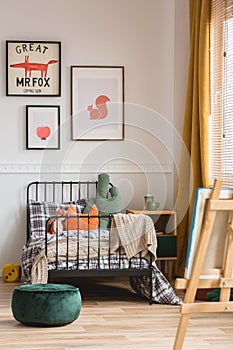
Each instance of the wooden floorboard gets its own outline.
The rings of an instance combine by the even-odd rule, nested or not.
[[[163,350],[172,350],[173,345],[179,320],[179,306],[163,305],[154,304],[150,306],[146,300],[137,296],[130,287],[127,278],[115,278],[111,280],[97,279],[93,281],[81,280],[78,284],[82,293],[83,303],[79,318],[71,324],[66,326],[49,328],[27,327],[14,320],[11,310],[11,300],[13,289],[20,283],[8,283],[0,282],[0,349],[26,349],[35,350],[44,349],[69,350],[73,349],[86,350],[142,350],[146,349]],[[233,350],[233,314],[228,314],[196,314],[191,316],[184,343],[183,350],[200,350],[204,349],[219,350]],[[63,281],[70,283],[72,281]]]

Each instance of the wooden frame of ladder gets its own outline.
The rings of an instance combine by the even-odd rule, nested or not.
[[[176,279],[175,289],[187,289],[185,295],[184,302],[181,306],[181,312],[179,324],[174,344],[173,350],[181,350],[185,336],[190,314],[194,313],[213,312],[233,312],[233,303],[230,299],[231,288],[233,288],[233,204],[233,199],[219,199],[222,184],[222,180],[215,180],[214,186],[207,206],[206,213],[196,251],[190,279]],[[204,262],[214,223],[217,211],[224,210],[229,212],[228,234],[226,240],[226,247],[224,259],[222,267],[219,271],[219,278],[200,279]],[[194,302],[196,293],[198,288],[220,288],[220,302]]]

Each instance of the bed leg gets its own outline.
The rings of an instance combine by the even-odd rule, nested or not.
[[[152,301],[152,293],[153,289],[152,276],[152,268],[150,268],[150,277],[149,275],[150,281],[150,293],[149,300],[149,304],[150,306],[153,302]]]

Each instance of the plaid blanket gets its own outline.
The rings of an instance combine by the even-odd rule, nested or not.
[[[83,269],[104,269],[135,268],[148,268],[148,263],[146,259],[141,260],[137,258],[131,258],[130,263],[126,256],[127,255],[110,254],[110,260],[108,256],[95,257],[88,259],[90,260],[84,259],[78,261],[74,260],[60,260],[57,262],[52,262],[48,263],[48,269]],[[178,297],[176,295],[172,287],[160,270],[157,267],[155,262],[153,262],[152,271],[152,283],[153,287],[152,298],[153,302],[164,304],[181,304],[182,300]],[[23,272],[29,284],[31,280],[31,270],[36,256],[44,249],[45,245],[44,239],[42,236],[33,238],[23,247],[22,264]],[[144,276],[140,277],[131,277],[130,280],[132,288],[140,295],[149,299],[150,281],[148,276]],[[97,229],[90,232],[90,239],[95,239],[99,233]],[[101,230],[101,239],[108,238],[109,234],[108,230]],[[55,242],[56,240],[56,235],[48,235],[48,243]],[[67,232],[63,232],[59,234],[59,239],[67,238]],[[83,238],[87,238],[87,231],[80,231],[80,233]],[[76,237],[76,231],[73,232],[69,231],[69,237]]]

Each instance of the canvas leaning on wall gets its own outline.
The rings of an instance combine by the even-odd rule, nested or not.
[[[224,258],[226,237],[227,233],[228,217],[228,213],[223,211],[218,211],[216,216],[210,242],[208,248],[203,268],[203,272],[200,278],[219,278],[218,270],[222,268],[223,258]],[[186,263],[185,270],[185,278],[188,279],[191,277],[192,269],[195,253],[200,235],[203,221],[205,216],[205,210],[209,199],[211,194],[212,189],[208,188],[197,188],[196,193],[194,205],[192,221],[190,233]],[[233,199],[233,189],[223,188],[220,193],[220,199]],[[208,275],[208,271],[211,269],[215,269],[217,275]]]

